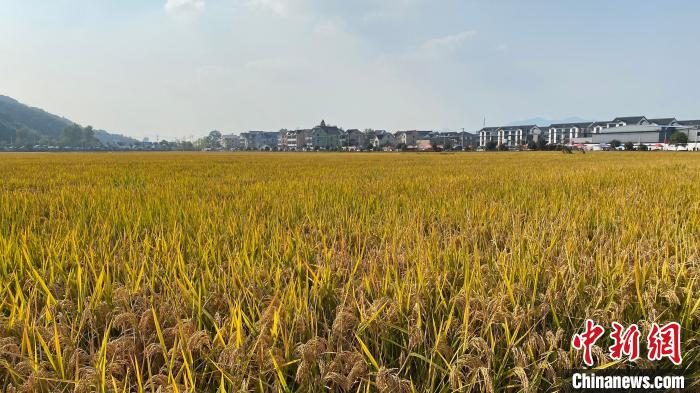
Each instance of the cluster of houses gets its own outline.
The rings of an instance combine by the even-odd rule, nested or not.
[[[510,148],[526,145],[531,142],[553,145],[586,146],[604,146],[614,141],[625,143],[631,142],[637,145],[643,144],[653,148],[668,145],[671,135],[679,131],[686,134],[689,146],[693,149],[700,147],[700,120],[678,120],[674,118],[664,118],[650,119],[644,116],[634,117],[619,117],[610,121],[552,124],[548,126],[525,125],[521,126],[485,127],[478,132],[479,146],[504,146]]]
[[[405,131],[390,132],[383,130],[369,130],[361,131],[357,129],[344,130],[336,126],[327,125],[324,120],[318,125],[310,129],[282,130],[278,132],[254,131],[243,132],[239,135],[233,134],[223,135],[223,143],[226,148],[237,150],[266,150],[289,151],[349,151],[372,150],[430,150],[438,147],[442,149],[453,149],[476,148],[478,141],[477,134],[466,132],[442,132],[413,130]]]
[[[223,144],[226,148],[234,150],[318,151],[404,150],[414,150],[418,151],[439,149],[452,150],[501,148],[520,149],[536,144],[540,146],[564,145],[569,146],[604,146],[614,141],[622,143],[632,142],[636,145],[644,144],[652,148],[668,145],[671,135],[677,132],[686,133],[690,148],[695,149],[700,148],[700,120],[678,120],[674,118],[650,119],[644,116],[619,117],[609,121],[552,124],[548,126],[529,125],[494,127],[485,127],[477,132],[440,132],[424,130],[411,130],[392,132],[381,130],[363,130],[353,129],[345,130],[336,126],[327,125],[324,121],[311,129],[282,130],[277,132],[251,131],[235,134],[223,135]]]

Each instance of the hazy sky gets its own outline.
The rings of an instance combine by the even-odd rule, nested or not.
[[[681,118],[700,118],[700,1],[600,1],[341,0],[0,0],[0,93],[79,122],[138,137],[183,137],[203,134],[212,129],[233,132],[314,126],[322,119],[346,128],[411,129],[479,129],[485,116],[490,126],[538,116],[556,119],[572,116],[604,120],[619,115],[675,116]]]

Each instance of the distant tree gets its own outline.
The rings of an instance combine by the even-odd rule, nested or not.
[[[199,138],[194,142],[193,146],[195,147],[195,150],[201,150],[207,147],[207,138]]]
[[[502,144],[498,145],[498,150],[501,151],[508,151],[508,146],[505,145],[505,144]]]
[[[649,149],[647,145],[643,144],[639,144],[637,147],[637,150],[640,151],[648,151]]]
[[[485,148],[488,151],[494,151],[497,149],[498,145],[496,141],[490,141],[486,143]]]
[[[193,143],[189,141],[183,141],[181,144],[181,149],[185,151],[191,151],[195,150],[195,147]]]
[[[66,127],[63,131],[61,138],[61,145],[66,146],[76,147],[81,146],[82,138],[83,137],[82,130],[80,126],[76,124],[71,125]]]
[[[688,135],[685,133],[680,131],[676,131],[671,135],[670,140],[670,144],[677,146],[686,146],[688,142]]]
[[[82,147],[96,147],[101,145],[100,141],[99,141],[95,135],[95,132],[92,126],[88,126],[82,129]]]
[[[614,149],[616,149],[622,145],[621,141],[615,139],[610,142],[610,146]]]
[[[221,141],[222,143],[222,135],[220,131],[215,130],[210,132],[206,139],[205,143],[206,147],[211,148],[218,148],[222,146]]]
[[[545,149],[547,145],[547,141],[542,137],[539,137],[537,141],[537,149],[540,150],[545,150]]]
[[[537,150],[537,143],[534,141],[529,141],[527,145],[527,148],[530,150]]]
[[[635,149],[634,143],[629,141],[624,144],[625,151],[634,151]]]
[[[396,149],[401,151],[405,151],[407,147],[405,143],[399,143],[396,145]]]
[[[13,145],[18,146],[32,146],[38,143],[40,135],[34,131],[25,127],[16,130],[16,132]]]
[[[439,148],[437,142],[435,141],[431,141],[431,147],[432,151],[438,151]]]
[[[72,124],[64,129],[59,143],[64,146],[87,148],[93,148],[101,145],[100,141],[96,138],[94,129],[91,125],[84,128],[76,124]]]

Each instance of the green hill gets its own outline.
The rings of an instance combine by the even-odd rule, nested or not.
[[[65,128],[74,124],[71,120],[49,113],[41,109],[25,105],[10,97],[0,95],[0,144],[26,145],[31,144],[53,144],[59,141]],[[113,134],[103,130],[95,130],[95,136],[102,144],[132,143],[137,141],[133,139],[122,135]]]

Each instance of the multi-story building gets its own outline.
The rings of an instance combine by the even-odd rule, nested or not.
[[[280,132],[279,149],[285,151],[301,151],[306,149],[306,137],[310,131],[309,129],[300,129],[296,130],[284,130]]]
[[[487,145],[487,144],[496,140],[499,127],[483,127],[479,132],[479,146],[483,147]]]
[[[584,138],[590,136],[592,123],[590,122],[580,122],[576,123],[561,123],[553,124],[546,128],[546,139],[549,144],[567,144],[572,142],[578,138]]]
[[[367,139],[365,133],[357,129],[351,129],[341,134],[340,139],[340,145],[343,150],[359,150],[363,149],[367,147]]]
[[[644,116],[634,116],[630,117],[619,117],[615,118],[612,122],[608,123],[608,128],[616,127],[631,126],[640,125],[642,126],[647,125],[651,125],[648,119]]]
[[[278,149],[281,151],[286,151],[290,150],[289,147],[289,141],[290,139],[294,139],[296,145],[296,135],[291,135],[296,131],[292,131],[284,129],[279,131],[278,144]]]
[[[687,130],[688,134],[689,146],[692,146],[692,150],[700,150],[700,120],[686,120],[684,121],[677,121],[678,125],[683,127]]]
[[[243,148],[242,140],[240,136],[235,134],[227,134],[222,136],[222,143],[224,148],[232,150],[237,150]]]
[[[471,132],[462,131],[464,132],[461,132],[461,139],[462,147],[465,148],[473,148],[477,147],[479,142],[479,135]]]
[[[503,145],[509,147],[514,147],[526,144],[531,141],[536,141],[543,137],[541,128],[535,125],[524,125],[520,126],[486,127],[479,131],[479,146],[485,146],[490,142],[496,142],[497,145]]]
[[[682,120],[684,121],[679,121],[677,122],[679,126],[682,126],[687,127],[690,129],[700,129],[700,120]]]
[[[409,131],[398,131],[395,135],[397,145],[401,144],[402,145],[408,148],[413,148],[417,146],[417,141],[420,140],[429,139],[432,131],[407,130]]]
[[[553,144],[583,144],[587,143],[598,144],[607,144],[613,141],[618,141],[622,143],[631,142],[635,144],[666,144],[674,132],[680,131],[689,134],[689,143],[693,141],[693,121],[679,121],[674,118],[663,118],[649,119],[644,116],[632,116],[630,117],[617,117],[610,121],[599,121],[588,123],[577,123],[553,124],[547,128],[547,142]]]
[[[657,119],[648,119],[649,122],[654,125],[665,127],[671,127],[678,126],[680,125],[678,121],[674,118],[661,118]]]
[[[437,132],[430,134],[430,138],[433,143],[443,148],[454,148],[463,149],[467,147],[475,147],[478,143],[478,136],[469,132],[462,131],[460,132]]]
[[[394,135],[384,130],[375,130],[373,139],[371,139],[372,146],[375,148],[394,147],[396,144],[396,139]]]
[[[484,146],[490,142],[494,142],[498,145],[514,146],[517,141],[523,144],[543,138],[549,144],[605,143],[614,140],[648,143],[664,142],[673,132],[687,130],[692,126],[688,125],[684,126],[683,122],[672,118],[648,119],[644,116],[632,116],[630,117],[617,117],[610,121],[581,122],[569,123],[556,123],[546,127],[528,126],[486,127],[479,131],[479,146]],[[687,123],[692,125],[692,120]]]
[[[630,117],[618,117],[610,121],[604,121],[594,122],[589,125],[586,133],[577,137],[557,142],[571,144],[582,143],[605,144],[616,140],[623,143],[630,142],[637,144],[662,144],[668,141],[671,134],[677,131],[685,132],[689,131],[681,123],[674,118],[663,118],[649,119],[644,116],[634,116]]]
[[[335,126],[327,126],[324,120],[321,124],[310,130],[306,135],[306,148],[313,150],[333,150],[340,149],[341,145],[341,137],[344,131]]]
[[[681,128],[677,127],[666,127],[650,124],[632,124],[630,125],[619,125],[612,127],[605,128],[598,133],[592,134],[588,142],[595,144],[608,144],[615,140],[623,143],[631,142],[635,144],[661,144],[668,143],[672,134],[677,131],[685,131]]]
[[[242,147],[246,150],[276,150],[279,143],[279,132],[251,131],[241,133]]]
[[[597,122],[594,122],[589,125],[589,132],[592,136],[592,134],[600,133],[603,129],[607,128],[607,124],[610,122],[605,121],[599,122],[601,121]]]

